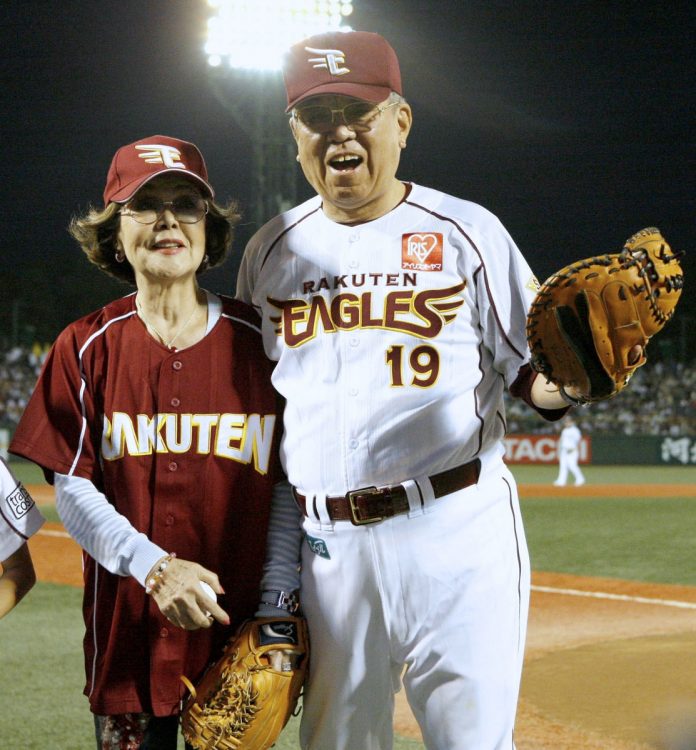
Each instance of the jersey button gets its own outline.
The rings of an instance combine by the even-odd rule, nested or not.
[[[357,396],[359,392],[359,389],[355,387],[351,387],[349,391],[349,395],[353,396]]]
[[[350,346],[355,347],[357,347],[359,344],[359,338],[357,337],[352,337],[350,340]]]
[[[351,439],[348,444],[350,448],[354,450],[355,449],[358,447],[358,440],[354,439]]]
[[[171,461],[168,466],[169,470],[173,472],[178,470],[178,466],[177,462],[173,461]]]
[[[183,363],[179,360],[175,360],[172,364],[173,369],[175,370],[179,370],[183,367]]]
[[[160,637],[165,638],[166,638],[169,636],[169,632],[167,628],[163,627],[160,631]]]
[[[360,238],[360,237],[359,233],[354,233],[349,236],[349,243],[353,243],[357,242]]]
[[[176,407],[180,406],[180,399],[176,398],[172,398],[170,402],[171,406]]]
[[[175,520],[173,515],[170,514],[166,516],[165,523],[168,527],[173,525]]]

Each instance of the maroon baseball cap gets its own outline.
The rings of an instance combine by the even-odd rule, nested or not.
[[[210,196],[214,197],[214,192],[208,181],[207,169],[202,154],[194,144],[176,138],[160,135],[154,135],[119,148],[113,158],[109,169],[104,195],[105,206],[110,202],[124,203],[131,199],[138,189],[155,177],[164,173],[177,172],[187,176],[198,182]]]
[[[375,33],[357,31],[353,32],[329,32],[310,37],[292,46],[285,56],[283,70],[288,104],[286,112],[306,98],[324,94],[340,94],[377,103],[387,98],[392,91],[402,95],[402,86],[399,65],[395,51],[383,37]]]

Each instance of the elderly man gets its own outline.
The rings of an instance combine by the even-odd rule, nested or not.
[[[396,172],[411,129],[413,112],[403,96],[398,58],[385,39],[371,32],[319,34],[290,49],[284,71],[291,127],[303,173],[318,195],[266,224],[249,243],[239,275],[238,295],[261,311],[266,352],[275,362],[274,385],[287,401],[282,455],[304,523],[301,600],[309,624],[313,651],[301,731],[302,748],[313,750],[385,750],[392,747],[393,696],[402,681],[427,747],[433,750],[511,750],[528,610],[529,562],[514,479],[503,462],[504,386],[550,419],[559,419],[568,407],[558,392],[530,369],[525,333],[526,312],[539,284],[499,219],[480,206],[397,178]]]

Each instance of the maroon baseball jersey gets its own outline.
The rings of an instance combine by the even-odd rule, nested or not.
[[[272,485],[282,477],[278,459],[281,409],[270,382],[271,366],[263,351],[259,318],[248,305],[224,297],[221,317],[205,338],[189,348],[173,353],[151,337],[136,314],[133,294],[73,323],[61,333],[51,352],[9,449],[41,465],[50,480],[54,472],[88,478],[133,525],[165,550],[217,572],[226,593],[218,602],[230,614],[232,628],[255,612],[263,564]],[[196,679],[230,633],[220,626],[189,632],[171,625],[135,578],[112,575],[84,552],[84,594],[86,689],[93,712],[104,715],[144,710],[162,716],[176,713],[182,692],[181,674]]]

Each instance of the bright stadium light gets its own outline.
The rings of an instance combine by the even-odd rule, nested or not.
[[[296,148],[288,126],[288,119],[284,112],[286,100],[281,71],[282,58],[287,49],[295,43],[309,36],[328,31],[351,31],[345,20],[353,13],[353,3],[348,0],[207,0],[210,13],[207,23],[207,40],[203,49],[208,61],[209,83],[216,96],[230,113],[248,140],[252,162],[247,206],[243,205],[244,214],[257,229],[265,221],[297,203],[300,168],[295,162]]]
[[[350,31],[350,27],[342,23],[353,11],[353,3],[343,0],[209,0],[209,5],[215,13],[208,21],[208,34],[205,49],[210,66],[217,66],[223,63],[234,69],[262,71],[277,71],[281,69],[282,55],[292,44],[308,36],[327,31]]]

